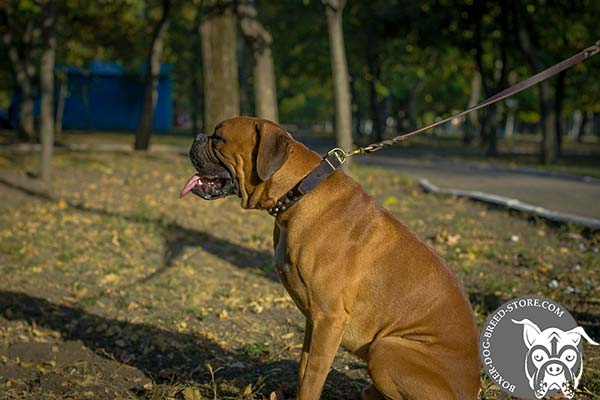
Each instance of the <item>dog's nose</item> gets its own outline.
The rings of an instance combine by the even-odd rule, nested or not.
[[[203,133],[198,133],[195,138],[194,141],[194,142],[198,142],[202,143],[206,141],[208,136]]]
[[[561,374],[563,371],[563,366],[557,363],[551,363],[546,366],[546,372],[551,375],[555,376]]]

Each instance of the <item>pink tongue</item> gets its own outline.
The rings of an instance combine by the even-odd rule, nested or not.
[[[199,180],[200,182],[201,176],[197,174],[196,174],[191,177],[179,194],[179,198],[181,198],[188,194],[197,184]]]

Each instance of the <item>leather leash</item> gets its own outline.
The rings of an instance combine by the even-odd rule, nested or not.
[[[310,191],[342,165],[347,158],[357,155],[372,153],[394,145],[411,137],[448,122],[455,118],[458,118],[507,98],[556,75],[561,72],[576,65],[600,52],[600,39],[595,44],[569,58],[506,89],[490,97],[477,105],[439,121],[413,131],[363,147],[347,152],[339,148],[335,148],[329,151],[319,165],[277,201],[276,205],[268,210],[269,214],[276,217],[295,203],[305,194]]]

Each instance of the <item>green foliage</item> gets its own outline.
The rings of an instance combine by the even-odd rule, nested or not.
[[[274,2],[272,1],[260,0],[256,2],[260,19],[270,32],[273,38],[272,50],[274,59],[278,100],[280,107],[280,119],[284,121],[297,120],[314,120],[333,119],[334,111],[330,61],[325,13],[321,1],[301,2],[291,0]]]
[[[412,2],[398,0],[348,1],[343,17],[346,47],[353,94],[355,119],[373,119],[374,107],[391,116],[406,115],[412,103],[416,117],[423,119],[438,117],[466,107],[469,95],[471,79],[477,68],[475,52],[479,38],[482,51],[481,63],[484,70],[484,85],[489,87],[501,57],[501,48],[506,50],[507,83],[513,83],[533,73],[517,41],[516,9],[523,12],[543,62],[549,66],[588,46],[597,39],[597,17],[600,13],[600,2],[592,0],[561,1],[529,0],[506,2],[497,0],[482,2],[470,0],[460,4],[447,0]],[[330,60],[325,13],[322,1],[278,1],[256,0],[257,16],[273,37],[273,51],[280,116],[283,121],[313,121],[333,120],[334,110]],[[161,5],[159,0],[88,0],[66,0],[59,3],[57,62],[84,67],[93,59],[120,61],[133,69],[143,63],[154,23],[159,18]],[[193,86],[202,78],[199,29],[203,11],[201,0],[175,2],[163,60],[174,64],[174,93],[177,106],[187,110],[202,107],[196,100],[202,97],[201,89]],[[600,57],[596,57],[566,72],[563,105],[565,116],[577,110],[599,112],[600,108],[600,83],[594,77],[599,73]],[[17,37],[23,36],[28,22],[37,20],[40,13],[39,3],[32,0],[9,0],[15,12],[12,23],[17,29]],[[0,106],[6,107],[14,89],[14,75],[4,46],[0,50]],[[530,123],[539,119],[538,89],[532,89],[516,96],[518,116]],[[246,57],[242,63],[252,63],[251,57]],[[505,19],[508,30],[501,29]],[[476,22],[479,15],[481,23],[478,29]]]

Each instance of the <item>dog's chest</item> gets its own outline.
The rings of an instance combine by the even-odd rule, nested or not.
[[[290,267],[286,260],[286,253],[287,249],[286,242],[286,229],[282,226],[278,226],[279,234],[275,248],[275,262],[277,270],[281,274],[286,274],[290,272]]]
[[[308,302],[307,289],[300,275],[300,270],[289,258],[288,253],[287,242],[288,238],[285,226],[278,225],[279,233],[274,251],[276,268],[281,281],[286,289],[290,294],[292,298],[301,311],[306,315]]]

